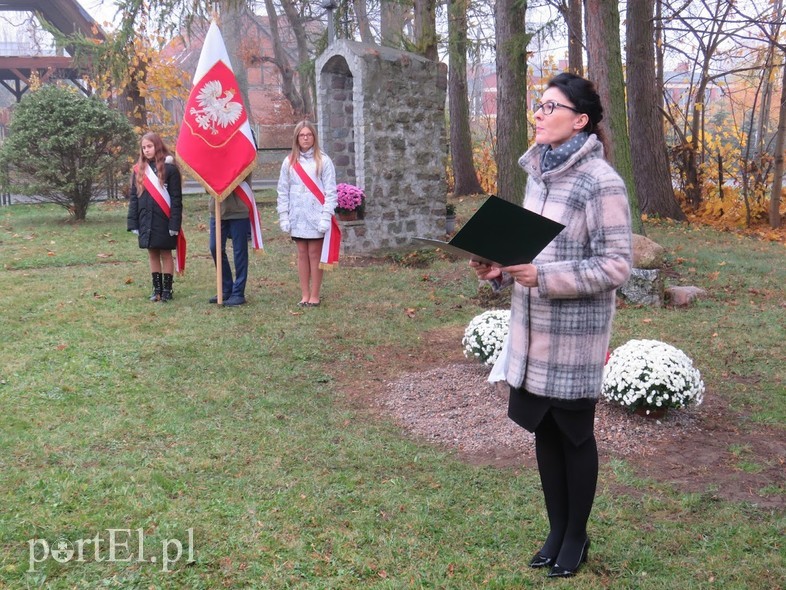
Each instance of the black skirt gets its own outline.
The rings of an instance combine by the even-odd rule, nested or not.
[[[597,400],[585,398],[573,400],[565,400],[534,395],[523,389],[510,387],[508,414],[509,418],[528,431],[534,433],[542,421],[545,415],[550,411],[561,432],[570,440],[573,445],[579,446],[594,435],[594,419]]]

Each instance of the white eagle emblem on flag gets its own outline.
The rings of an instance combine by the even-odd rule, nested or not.
[[[217,80],[213,80],[204,84],[197,97],[197,102],[201,108],[191,108],[190,112],[199,127],[205,130],[209,130],[214,135],[219,133],[216,125],[225,128],[237,122],[243,111],[243,106],[240,102],[234,101],[235,91],[231,89],[224,91],[221,82]]]

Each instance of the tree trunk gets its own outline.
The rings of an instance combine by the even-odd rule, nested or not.
[[[435,0],[415,0],[414,5],[414,32],[416,49],[417,53],[433,61],[438,61],[436,22],[436,4]]]
[[[621,49],[620,44],[618,3],[614,0],[586,0],[586,28],[587,34],[588,76],[596,85],[606,115],[601,125],[607,137],[608,159],[623,179],[627,189],[634,233],[642,234],[644,230],[639,211],[633,174],[625,104],[625,87],[622,70]]]
[[[697,87],[695,102],[693,106],[690,130],[690,140],[688,144],[688,153],[686,175],[686,198],[695,211],[702,203],[702,180],[699,168],[702,159],[698,156],[703,144],[700,140],[703,134],[703,113],[705,109],[705,98],[708,81],[706,77],[702,76]]]
[[[306,113],[304,101],[295,84],[295,71],[290,64],[282,44],[278,24],[278,17],[272,0],[265,0],[265,6],[269,21],[270,31],[273,48],[273,58],[262,58],[272,63],[278,68],[282,81],[281,88],[284,95],[290,103],[297,118],[303,117]]]
[[[353,0],[354,11],[357,21],[357,25],[360,36],[362,42],[372,44],[374,41],[370,26],[367,9],[366,0]]]
[[[304,23],[297,8],[291,0],[280,0],[286,16],[289,22],[297,44],[299,64],[303,65],[311,61],[312,59],[309,53],[309,43],[306,33]],[[313,79],[301,69],[298,76],[299,84],[299,93],[303,102],[303,111],[306,116],[315,119],[312,96]],[[313,67],[309,69],[313,72]]]
[[[527,3],[520,0],[497,0],[495,8],[497,84],[497,118],[496,122],[497,142],[496,158],[498,171],[497,186],[498,196],[506,200],[520,204],[523,200],[526,184],[526,175],[517,163],[520,156],[526,151],[528,144],[526,92],[527,58],[526,48],[531,36],[525,32]]]
[[[243,9],[235,2],[231,0],[222,0],[220,3],[221,27],[227,51],[238,86],[250,123],[252,123],[248,89],[247,67],[242,58],[241,46],[244,36],[242,26]]]
[[[382,0],[380,7],[381,12],[380,17],[381,41],[382,45],[399,49],[403,49],[403,34],[405,19],[404,14],[405,8],[401,3],[391,0]]]
[[[661,118],[655,69],[653,16],[654,0],[628,0],[626,21],[628,90],[627,95],[630,126],[630,135],[637,139],[631,143],[632,166],[640,210],[645,214],[685,221],[685,216],[676,200],[671,182],[663,122]]]
[[[125,100],[120,100],[121,109],[134,127],[141,130],[147,128],[147,114],[146,101],[140,90],[140,85],[145,85],[146,75],[146,66],[140,62],[139,68],[131,73],[131,77],[123,92]]]
[[[468,0],[448,0],[449,85],[448,89],[450,121],[450,145],[455,195],[463,195],[483,193],[474,165],[469,117],[469,105],[467,89],[466,45],[467,41],[467,14]]]
[[[582,0],[568,0],[568,12],[566,19],[568,30],[568,70],[572,73],[583,76],[583,51],[584,47],[583,40],[583,5]]]
[[[662,112],[665,106],[664,87],[664,70],[665,50],[663,40],[662,0],[654,0],[655,12],[654,23],[655,63],[655,67],[657,94],[657,104]],[[663,118],[661,111],[661,119]]]
[[[784,149],[786,134],[786,50],[784,50],[784,64],[782,67],[782,78],[779,111],[778,127],[776,137],[774,157],[773,184],[771,192],[769,211],[769,220],[770,226],[774,229],[781,228],[781,220],[780,209],[782,189],[782,179],[784,171]]]

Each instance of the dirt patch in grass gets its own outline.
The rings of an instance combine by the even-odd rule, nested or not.
[[[507,418],[507,390],[486,382],[488,370],[464,358],[460,346],[462,330],[456,327],[427,332],[415,350],[377,349],[369,360],[351,374],[336,377],[351,403],[360,409],[393,421],[409,435],[457,452],[461,458],[471,463],[505,467],[534,466],[534,438]],[[783,430],[752,423],[744,416],[733,412],[723,400],[708,390],[701,407],[670,412],[661,422],[642,418],[601,401],[596,410],[596,436],[602,460],[622,456],[634,469],[636,474],[673,485],[682,491],[708,494],[725,500],[744,501],[766,508],[786,509],[786,440]]]

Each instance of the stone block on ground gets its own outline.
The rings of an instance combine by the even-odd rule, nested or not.
[[[641,269],[659,269],[663,267],[665,254],[665,248],[648,238],[638,234],[634,234],[632,243],[633,257],[633,267]]]
[[[630,304],[639,305],[662,306],[664,298],[664,289],[663,274],[661,270],[656,270],[633,268],[630,278],[623,286],[618,289],[618,293]]]
[[[703,289],[693,286],[673,286],[675,287],[670,287],[665,290],[665,297],[667,302],[676,307],[683,307],[691,305],[695,300],[706,296],[707,292]]]

